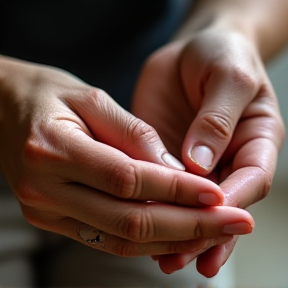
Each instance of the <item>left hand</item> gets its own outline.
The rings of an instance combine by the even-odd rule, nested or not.
[[[273,88],[266,74],[264,66],[255,47],[241,35],[233,32],[207,30],[196,35],[188,41],[180,41],[172,43],[153,54],[148,60],[140,76],[133,100],[132,111],[135,115],[155,128],[170,153],[182,160],[189,172],[208,177],[220,185],[226,196],[224,205],[245,208],[267,196],[275,171],[278,153],[284,138],[284,127]],[[171,273],[182,268],[198,256],[197,263],[197,270],[208,278],[216,275],[231,253],[237,241],[237,236],[229,242],[212,248],[206,251],[156,257],[162,270],[166,273]]]

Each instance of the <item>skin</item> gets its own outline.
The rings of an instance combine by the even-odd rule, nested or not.
[[[245,208],[262,199],[268,194],[275,171],[278,153],[284,138],[284,126],[281,118],[275,93],[266,73],[264,63],[274,55],[282,46],[288,34],[287,16],[288,12],[288,1],[205,1],[198,1],[191,17],[172,43],[154,53],[147,61],[140,76],[135,92],[132,111],[135,115],[154,127],[170,153],[182,160],[188,172],[208,178],[220,185],[225,195],[224,205]],[[158,261],[161,269],[166,273],[171,273],[182,268],[197,257],[197,270],[206,277],[211,277],[217,274],[222,265],[226,262],[237,241],[237,236],[230,241],[207,250],[174,255],[164,255],[152,258]],[[213,154],[213,161],[207,166],[200,165],[195,161],[191,161],[191,149],[198,145],[209,147]]]
[[[121,256],[155,255],[188,252],[205,249],[229,241],[236,231],[227,229],[229,225],[242,223],[236,234],[246,234],[253,230],[254,222],[250,214],[242,209],[227,207],[210,207],[200,201],[200,195],[213,195],[214,205],[221,205],[225,197],[219,186],[207,179],[185,172],[181,166],[177,169],[169,167],[163,160],[168,152],[154,129],[121,108],[102,90],[92,87],[66,72],[53,68],[1,57],[1,84],[0,89],[1,101],[0,120],[1,141],[0,148],[1,170],[19,200],[23,214],[29,223],[40,228],[64,235],[91,247]],[[105,245],[92,245],[79,236],[78,230],[81,225],[81,234],[86,234],[94,227],[104,232]],[[203,208],[202,210],[192,209],[188,206]]]
[[[208,277],[216,273],[231,251],[231,236],[250,233],[255,225],[250,214],[242,209],[262,198],[267,194],[275,169],[277,153],[283,138],[284,131],[275,96],[263,68],[256,45],[250,45],[252,40],[233,32],[230,40],[212,31],[200,35],[197,39],[186,34],[184,29],[177,37],[181,39],[153,55],[144,69],[136,91],[133,109],[138,118],[121,109],[104,91],[88,85],[64,71],[5,57],[0,58],[0,167],[19,201],[24,215],[28,222],[40,228],[64,235],[91,247],[121,256],[158,255],[160,268],[168,274],[183,267],[198,254],[198,270]],[[231,60],[235,52],[245,52],[242,75],[237,69],[227,84],[227,72],[235,62],[223,61],[228,65],[212,68],[216,55],[202,48],[211,46],[212,39],[217,41],[219,56],[226,55],[227,43],[234,42],[234,37],[242,39],[231,45]],[[196,140],[211,146],[216,155],[210,168],[204,169],[189,158],[187,152]],[[216,107],[225,102],[228,108],[222,119],[231,115],[229,130],[213,125],[218,118],[214,117],[209,127],[200,126],[203,113],[211,106]],[[77,230],[84,224],[88,227],[95,227],[105,232],[105,245],[100,247],[89,244],[77,236]],[[164,162],[167,151],[183,161],[188,171]],[[200,93],[200,81],[206,78],[209,69],[216,72],[205,88],[205,96]],[[191,71],[196,55],[203,65],[201,73]],[[244,100],[239,101],[228,93],[223,93],[227,88],[239,95],[245,92]],[[203,16],[205,6],[200,5],[193,13]],[[150,109],[160,114],[156,120],[146,112]],[[217,132],[207,139],[202,138],[212,129]],[[207,192],[215,200],[205,203]],[[191,75],[195,75],[195,86],[190,86]],[[186,26],[190,32],[194,24],[190,22]],[[197,16],[195,24],[200,33]],[[242,48],[234,50],[240,42]],[[255,77],[249,77],[252,70]],[[218,246],[227,242],[226,246]]]

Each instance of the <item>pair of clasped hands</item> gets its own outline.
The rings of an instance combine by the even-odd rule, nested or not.
[[[1,169],[19,200],[24,216],[28,222],[40,228],[58,233],[94,247],[77,236],[77,228],[84,223],[105,233],[105,246],[98,249],[121,256],[134,256],[149,255],[158,262],[162,272],[172,273],[197,258],[197,270],[208,278],[214,276],[229,257],[239,235],[253,232],[254,220],[245,208],[261,199],[268,193],[275,170],[277,155],[284,136],[284,130],[275,95],[257,51],[242,36],[235,33],[215,33],[208,31],[187,41],[175,41],[155,52],[145,64],[136,87],[132,105],[132,115],[120,107],[102,90],[88,85],[65,71],[5,57],[1,57],[1,85],[0,89]]]

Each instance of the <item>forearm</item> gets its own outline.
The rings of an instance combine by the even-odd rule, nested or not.
[[[203,29],[214,28],[233,30],[242,34],[254,43],[264,61],[268,60],[280,50],[285,44],[288,39],[288,0],[197,0],[195,5],[188,20],[180,31],[176,37],[184,37]]]

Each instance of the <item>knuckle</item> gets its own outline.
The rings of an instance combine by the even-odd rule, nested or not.
[[[133,242],[140,243],[144,243],[149,241],[152,237],[153,233],[153,228],[152,230],[153,225],[151,225],[152,221],[152,218],[149,213],[147,213],[145,209],[140,208],[129,215],[124,219],[124,232],[123,230],[124,237]]]
[[[261,168],[259,166],[260,172],[262,174],[263,182],[263,188],[259,191],[261,191],[260,199],[263,199],[268,196],[269,193],[272,185],[273,177],[273,176],[268,173]]]
[[[241,67],[242,66],[234,65],[236,66],[232,66],[229,70],[229,76],[232,81],[236,87],[242,88],[242,91],[254,91],[256,90],[258,86],[258,82],[256,77],[255,74],[251,73],[251,71],[246,71],[248,70]]]
[[[222,107],[222,111],[217,112],[208,112],[203,115],[201,120],[203,131],[207,130],[213,133],[208,133],[211,135],[210,136],[219,138],[222,140],[229,140],[231,136],[232,130],[232,120],[230,115],[226,112],[224,107]]]
[[[22,187],[16,188],[16,191],[17,197],[20,202],[21,203],[28,206],[32,206],[32,205],[34,202],[35,196],[31,189],[26,186],[26,187],[22,185],[18,185]]]
[[[144,141],[149,143],[153,143],[158,140],[158,136],[156,131],[154,128],[147,124],[143,121],[137,118],[132,118],[134,119],[129,119],[129,122],[127,126],[126,133],[131,139],[133,141]]]
[[[224,64],[217,62],[214,67],[217,74],[215,75],[219,75],[225,79],[227,79],[235,88],[240,89],[243,93],[247,92],[251,95],[251,91],[255,91],[258,87],[259,81],[256,73],[253,73],[253,70],[246,67],[238,63],[226,63]]]
[[[125,164],[121,163],[122,166],[118,165],[111,169],[110,175],[111,175],[108,179],[109,184],[111,188],[112,193],[121,198],[128,199],[137,199],[141,192],[141,173],[137,167],[130,163]]]
[[[78,92],[81,94],[81,97],[73,98],[74,99],[69,99],[69,103],[73,108],[73,110],[75,110],[81,115],[85,113],[86,116],[90,115],[88,114],[94,115],[95,113],[95,109],[99,110],[100,111],[110,111],[111,109],[109,101],[110,97],[104,90],[94,87],[89,87],[85,86],[83,90]]]
[[[276,147],[279,150],[282,146],[285,140],[285,136],[286,132],[285,130],[285,126],[282,119],[279,117],[270,117],[270,116],[265,118],[265,121],[262,121],[261,126],[259,124],[259,128],[258,130],[260,134],[260,136],[264,138],[265,139],[269,139]]]
[[[43,153],[43,146],[33,137],[29,137],[25,143],[25,144],[23,152],[23,156],[22,159],[23,159],[25,164],[29,167],[38,166],[37,164],[42,164],[39,162],[43,162],[41,160]]]
[[[92,87],[85,87],[85,92],[82,99],[89,103],[86,104],[90,104],[90,105],[86,107],[97,107],[104,104],[103,103],[107,98],[108,94],[103,90],[98,88]]]
[[[269,126],[268,129],[270,133],[269,137],[267,138],[271,139],[272,142],[275,143],[277,148],[280,149],[282,146],[286,138],[286,130],[284,122],[281,116],[281,115],[278,115],[278,114],[273,117],[269,118],[271,119],[271,123],[268,123]],[[277,135],[277,137],[274,136]]]
[[[35,182],[33,186],[28,179],[24,179],[17,181],[17,182],[13,188],[14,188],[15,192],[20,203],[26,206],[35,207],[40,206],[42,202],[44,202],[43,196],[35,187],[34,188]],[[25,178],[27,177],[22,177]]]
[[[183,204],[185,199],[183,191],[183,189],[181,189],[181,180],[180,182],[177,176],[173,176],[171,180],[171,183],[168,191],[169,199],[173,199],[173,203]]]
[[[203,228],[202,230],[201,220],[198,215],[195,215],[193,221],[194,219],[193,224],[193,236],[195,239],[199,239],[204,237],[205,236],[204,233]]]
[[[54,125],[50,122],[49,125],[44,124],[39,126],[38,128],[33,128],[33,131],[31,131],[24,144],[22,155],[22,164],[30,168],[35,169],[39,169],[43,170],[49,166],[53,162],[66,162],[68,157],[66,151],[65,144],[59,141],[58,133],[53,133],[57,130],[57,126],[51,127]],[[47,127],[52,128],[52,129],[48,131]]]
[[[270,85],[263,85],[259,94],[254,102],[257,108],[260,107],[261,114],[256,115],[262,118],[261,127],[259,123],[259,131],[262,137],[270,139],[274,143],[279,150],[282,146],[286,136],[286,130],[284,121],[281,114],[279,114],[279,105],[277,99],[277,97],[274,92]]]

